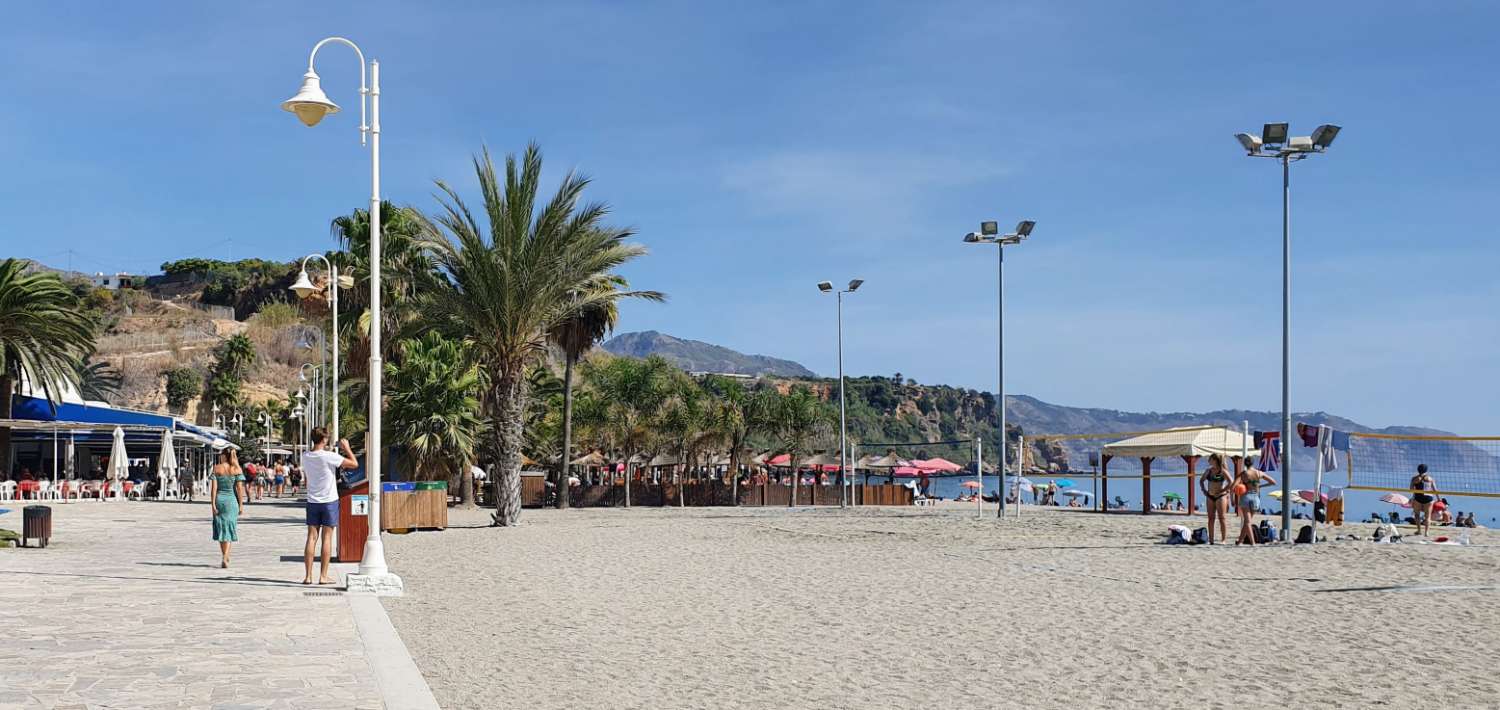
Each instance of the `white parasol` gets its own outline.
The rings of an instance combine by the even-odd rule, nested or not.
[[[158,461],[158,477],[159,481],[158,500],[164,500],[168,481],[175,480],[177,471],[179,467],[173,446],[172,432],[164,429],[162,437],[161,448]]]

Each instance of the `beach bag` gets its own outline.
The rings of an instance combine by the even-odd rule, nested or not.
[[[1193,530],[1190,542],[1192,544],[1206,544],[1208,541],[1208,528],[1204,527],[1200,527]]]
[[[1255,538],[1256,544],[1263,544],[1270,541],[1270,527],[1268,521],[1262,520],[1256,527],[1252,528]]]
[[[1166,544],[1186,544],[1190,542],[1189,530],[1185,526],[1177,525],[1170,525]]]
[[[1295,544],[1308,544],[1314,542],[1314,531],[1312,525],[1304,525],[1299,530],[1295,539]]]

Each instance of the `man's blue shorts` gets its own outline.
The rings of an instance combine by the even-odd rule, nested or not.
[[[306,524],[310,526],[337,527],[339,505],[337,501],[323,503],[310,502],[306,503]]]

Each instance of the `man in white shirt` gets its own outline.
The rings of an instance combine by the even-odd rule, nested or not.
[[[322,426],[311,431],[312,450],[305,452],[301,460],[307,487],[306,517],[307,531],[304,553],[305,573],[303,584],[312,585],[313,560],[319,537],[321,536],[321,563],[318,584],[327,585],[336,583],[329,576],[329,563],[338,516],[337,470],[342,469],[353,469],[359,466],[346,438],[339,441],[340,453],[326,450],[328,434]]]

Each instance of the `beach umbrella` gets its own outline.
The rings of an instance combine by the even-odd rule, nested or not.
[[[1075,483],[1069,479],[1060,479],[1053,482],[1057,485],[1062,488],[1070,488],[1075,486]]]
[[[1074,489],[1070,489],[1062,492],[1063,495],[1071,497],[1076,497],[1091,498],[1092,496],[1091,492]]]
[[[837,457],[832,456],[825,453],[820,453],[804,460],[799,464],[804,467],[812,467],[837,470],[839,462]]]
[[[75,464],[75,446],[74,441],[70,436],[66,446],[66,458],[64,468],[68,480],[76,479]]]
[[[959,472],[963,468],[957,464],[940,457],[930,459],[913,461],[912,465],[919,468],[931,471],[944,472]]]
[[[970,481],[964,481],[960,484],[962,488],[976,489],[981,487],[983,485],[977,481]]]
[[[1300,490],[1295,493],[1302,501],[1311,503],[1318,499],[1318,494],[1311,490]],[[1328,497],[1325,493],[1321,497],[1322,502],[1327,502]]]
[[[1025,477],[1015,477],[1012,484],[1018,489],[1028,492],[1034,492],[1034,485],[1032,481]]]
[[[158,460],[158,477],[159,481],[158,494],[158,499],[164,499],[168,480],[175,479],[178,468],[178,464],[173,446],[172,431],[164,430],[162,435],[161,448]]]
[[[123,480],[129,476],[129,465],[125,442],[125,435],[123,429],[118,426],[113,429],[113,439],[109,462],[108,476],[114,480]]]
[[[1163,499],[1168,500],[1180,500],[1183,498],[1180,494],[1173,492],[1168,492],[1163,494]]]
[[[912,467],[911,463],[893,454],[889,454],[869,461],[865,467],[879,469],[883,468],[890,469],[901,467]]]
[[[1380,501],[1405,508],[1410,508],[1410,500],[1404,495],[1396,493],[1388,493],[1381,496]]]

